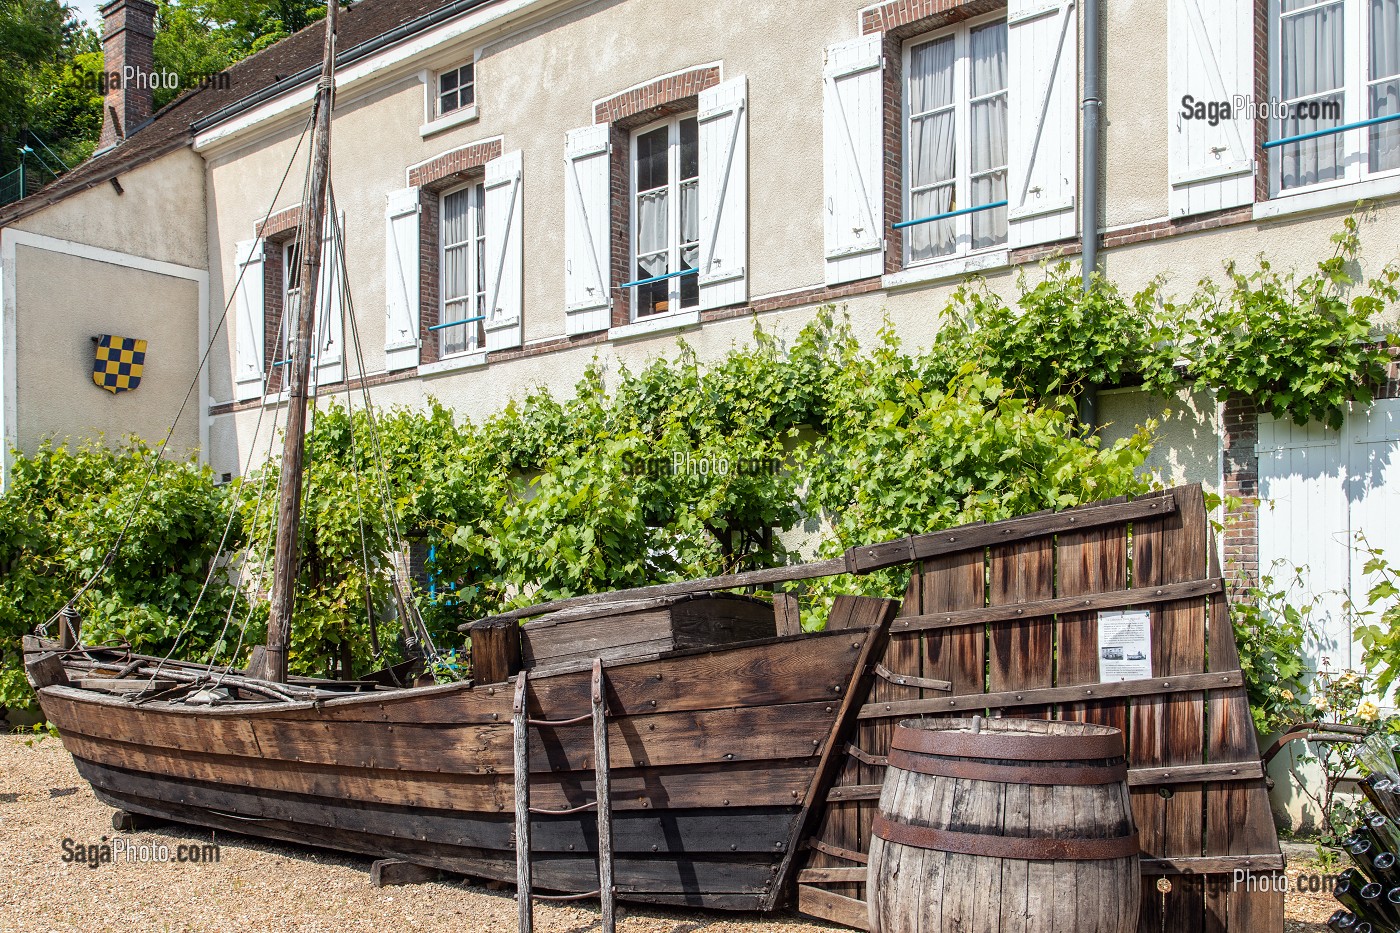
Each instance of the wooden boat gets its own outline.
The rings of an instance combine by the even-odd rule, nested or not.
[[[226,686],[235,696],[226,705],[194,706],[179,697],[134,704],[107,676],[141,659],[110,650],[69,651],[56,668],[53,642],[30,641],[29,670],[39,684],[40,704],[100,799],[123,811],[278,840],[306,843],[506,882],[516,880],[513,779],[512,688],[506,681],[372,689],[336,696],[322,682],[311,699],[274,703]],[[767,910],[777,904],[838,728],[881,625],[685,648],[631,659],[615,645],[605,670],[614,878],[619,899],[724,908]],[[593,738],[589,722],[591,665],[542,659],[525,671],[531,728],[531,807],[547,811],[530,817],[534,886],[562,892],[596,892],[599,878]],[[624,606],[565,624],[587,634],[638,614]]]

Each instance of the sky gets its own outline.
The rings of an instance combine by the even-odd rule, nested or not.
[[[75,10],[77,16],[95,28],[100,24],[101,18],[97,10],[104,0],[65,0],[66,4]]]

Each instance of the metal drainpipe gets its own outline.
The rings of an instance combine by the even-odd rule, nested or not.
[[[1083,116],[1081,218],[1082,282],[1085,293],[1093,288],[1093,275],[1098,269],[1100,198],[1099,200],[1100,132],[1102,101],[1100,77],[1101,67],[1100,45],[1101,41],[1100,0],[1086,0],[1084,7],[1085,75],[1082,108]],[[1079,404],[1080,421],[1092,431],[1097,428],[1097,391],[1091,385],[1081,393]]]

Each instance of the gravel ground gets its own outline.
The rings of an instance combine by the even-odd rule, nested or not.
[[[208,864],[114,862],[93,868],[63,860],[65,838],[80,846],[112,840],[110,808],[99,802],[78,775],[59,740],[48,738],[27,745],[24,738],[0,735],[0,932],[132,930],[181,931],[376,931],[388,928],[459,933],[509,933],[516,929],[513,895],[456,880],[374,890],[367,881],[370,860],[220,834],[219,862]],[[622,908],[621,933],[817,933],[841,928],[787,914],[766,916],[629,908]],[[1285,933],[1325,933],[1325,920],[1337,907],[1329,895],[1289,892]],[[536,928],[542,933],[587,933],[601,928],[595,906],[536,906]],[[189,828],[167,827],[160,830],[122,835],[133,844],[164,845],[174,854],[178,845],[210,842],[211,836]],[[1299,875],[1323,871],[1315,861],[1290,857],[1288,875],[1291,889]]]

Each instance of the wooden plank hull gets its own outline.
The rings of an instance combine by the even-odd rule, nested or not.
[[[157,702],[142,704],[69,685],[41,689],[41,705],[100,799],[120,809],[241,834],[412,862],[485,879],[515,879],[509,686],[441,686],[349,696],[320,703],[266,704],[200,708]],[[634,901],[753,910],[779,906],[822,760],[839,725],[842,703],[855,687],[859,659],[879,630],[871,627],[612,664],[607,670],[617,896]],[[588,724],[535,726],[531,734],[532,805],[549,811],[575,808],[593,799],[592,738]],[[534,885],[543,890],[582,892],[597,889],[597,816],[589,811],[532,816]],[[530,680],[530,716],[539,719],[572,719],[588,710],[589,672],[570,671]]]

